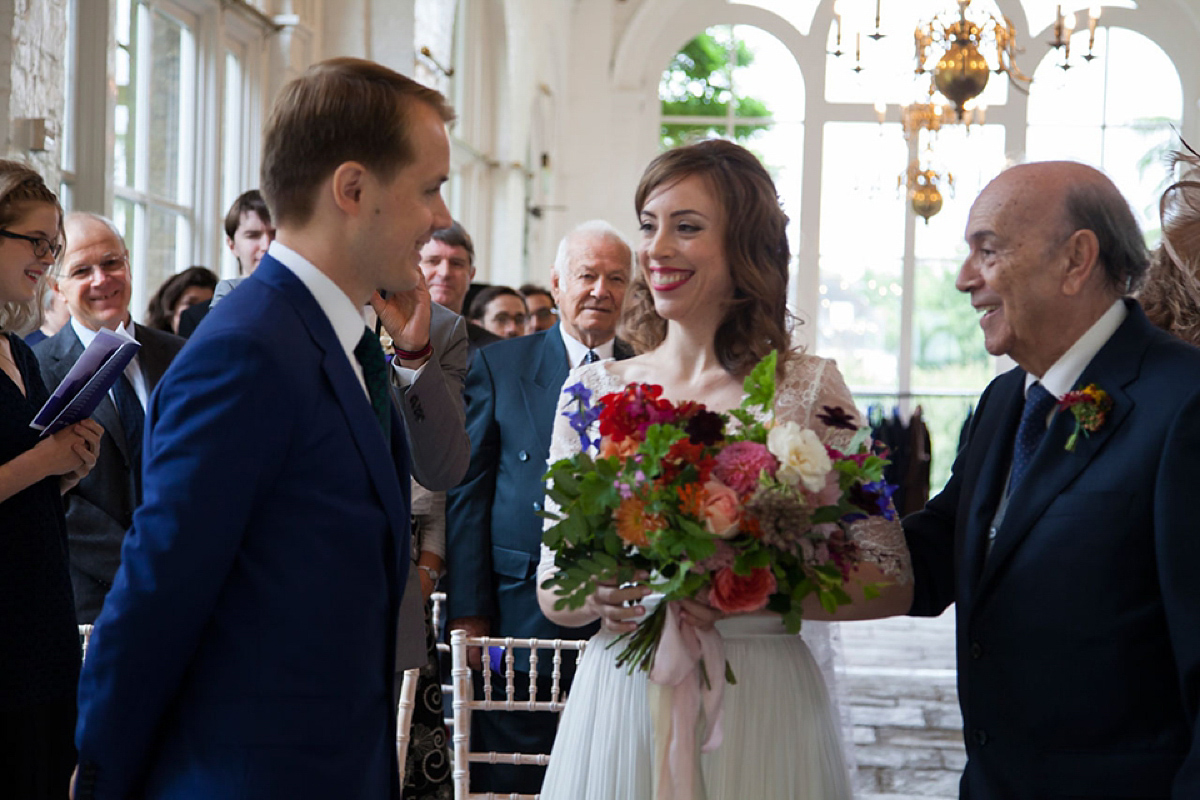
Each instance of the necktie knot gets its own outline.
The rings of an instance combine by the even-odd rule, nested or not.
[[[1058,400],[1038,382],[1034,382],[1027,392],[1024,408],[1014,444],[1012,466],[1010,481],[1010,491],[1017,488],[1029,467],[1034,455],[1046,432],[1048,415]]]
[[[585,365],[594,363],[600,360],[600,356],[593,349],[589,349],[581,363]]]
[[[368,328],[364,328],[364,332],[354,350],[354,356],[363,369],[364,378],[372,407],[382,429],[386,441],[390,442],[391,421],[390,410],[390,397],[388,385],[387,364],[378,337]]]

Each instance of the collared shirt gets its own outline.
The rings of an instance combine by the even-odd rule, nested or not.
[[[147,408],[149,394],[146,380],[140,368],[140,363],[136,353],[125,368],[124,373],[129,380],[144,410]],[[83,325],[72,316],[69,320],[73,330],[86,351],[98,333]],[[117,334],[127,339],[136,341],[132,321],[121,323],[116,330]],[[115,405],[117,399],[110,387],[109,393]]]
[[[1047,390],[1056,397],[1060,398],[1072,390],[1084,370],[1125,320],[1128,312],[1122,299],[1118,299],[1041,377],[1027,374],[1025,384],[1026,394],[1034,382],[1040,381]]]
[[[560,323],[559,330],[567,352],[568,366],[573,369],[584,364],[584,360],[590,349],[595,351],[601,360],[610,360],[614,358],[614,350],[615,336],[604,343],[593,348],[589,348],[581,342],[570,335]]]
[[[276,239],[269,245],[268,254],[294,274],[310,292],[328,319],[341,346],[365,394],[370,399],[362,368],[354,354],[366,324],[360,310],[348,296],[324,273],[304,257]]]

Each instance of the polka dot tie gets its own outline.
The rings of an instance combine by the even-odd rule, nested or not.
[[[1039,445],[1044,437],[1047,427],[1047,418],[1057,399],[1039,383],[1033,383],[1027,392],[1025,405],[1014,445],[1010,481],[1010,492],[1018,487],[1028,468]]]
[[[585,365],[594,363],[600,360],[600,356],[592,349],[589,349],[582,360],[581,364]]]

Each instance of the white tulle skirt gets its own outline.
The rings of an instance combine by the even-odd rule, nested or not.
[[[851,800],[850,780],[843,757],[840,723],[832,708],[822,674],[801,637],[787,634],[777,617],[735,617],[717,622],[738,684],[725,687],[723,723],[724,741],[718,751],[700,756],[703,784],[695,800]],[[653,735],[645,673],[628,674],[613,663],[620,647],[607,648],[614,635],[603,631],[592,639],[582,658],[557,735],[541,796],[545,800],[650,800],[653,794]]]

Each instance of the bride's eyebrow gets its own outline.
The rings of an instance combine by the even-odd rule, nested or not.
[[[706,219],[708,218],[704,213],[693,209],[682,209],[673,212],[669,215],[671,218],[689,215],[694,215]]]

